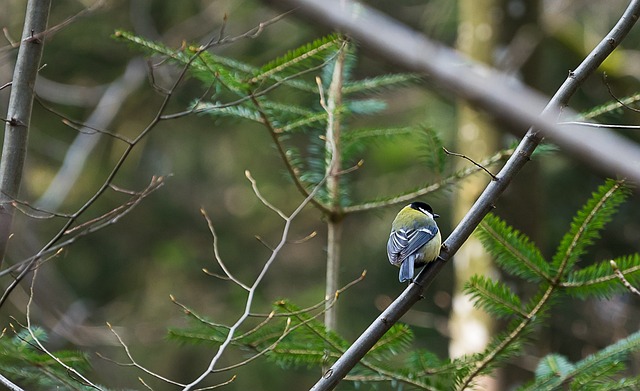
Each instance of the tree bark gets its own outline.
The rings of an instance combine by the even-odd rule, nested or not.
[[[51,3],[51,0],[28,0],[25,22],[14,71],[5,128],[4,142],[0,164],[0,265],[5,256],[7,245],[11,232],[14,213],[12,202],[17,199],[22,179],[24,164],[26,157],[28,137],[34,94],[34,87],[43,51],[45,35]]]

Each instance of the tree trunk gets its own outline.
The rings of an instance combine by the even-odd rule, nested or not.
[[[11,233],[14,211],[11,203],[18,198],[27,148],[28,135],[34,95],[34,87],[43,51],[46,28],[51,4],[51,0],[28,0],[24,26],[12,81],[10,99],[7,112],[3,148],[0,163],[0,265],[5,256],[7,244]]]
[[[449,348],[450,356],[453,358],[482,351],[486,346],[492,333],[493,321],[485,312],[474,308],[469,297],[461,293],[464,285],[473,274],[488,275],[496,273],[491,259],[477,238],[471,236],[455,256],[454,269],[455,288],[453,295],[450,325],[451,338]],[[468,56],[490,65],[498,32],[494,15],[499,6],[497,0],[459,0],[459,23],[457,48]],[[498,133],[487,122],[484,116],[465,103],[460,101],[458,108],[457,151],[477,161],[495,152],[499,147]],[[470,208],[491,178],[485,175],[476,175],[461,183],[454,197],[453,210],[454,224],[460,221]],[[479,384],[480,388],[486,390],[498,389],[496,382],[486,376]],[[457,163],[460,169],[470,164],[465,160],[460,159]]]

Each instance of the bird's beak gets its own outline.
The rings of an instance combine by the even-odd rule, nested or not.
[[[433,216],[435,218],[439,218],[440,216],[439,215],[434,213]]]

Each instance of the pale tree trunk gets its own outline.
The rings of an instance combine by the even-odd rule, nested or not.
[[[48,18],[51,4],[51,0],[30,0],[27,5],[25,21],[12,80],[9,104],[7,112],[3,147],[0,165],[0,265],[4,258],[8,241],[11,233],[14,210],[12,203],[18,197],[26,154],[29,128],[34,96],[34,85],[39,68],[43,50]]]
[[[492,333],[493,323],[491,317],[484,312],[473,307],[469,297],[462,293],[463,285],[473,274],[492,275],[495,271],[492,261],[477,238],[471,236],[458,252],[453,263],[455,284],[452,303],[452,311],[449,325],[451,336],[449,351],[452,358],[481,351],[485,348]],[[499,3],[495,0],[459,0],[459,8],[458,49],[470,57],[491,65],[495,43],[498,33],[495,18]],[[456,152],[461,153],[477,161],[493,153],[499,148],[498,133],[490,125],[482,115],[463,102],[458,103],[458,127]],[[476,175],[460,183],[454,196],[453,217],[455,224],[463,218],[491,178],[485,175]],[[479,382],[479,389],[492,390],[498,389],[496,382],[487,376]],[[460,158],[457,163],[461,169],[470,163]]]
[[[327,159],[326,160],[327,190],[330,201],[330,207],[334,214],[328,217],[327,226],[328,230],[327,247],[327,263],[325,295],[327,300],[327,306],[324,319],[326,328],[330,330],[337,330],[337,309],[335,305],[330,307],[333,298],[339,288],[339,276],[342,222],[342,217],[340,213],[340,181],[339,174],[341,169],[340,130],[341,125],[339,109],[342,104],[342,91],[345,54],[346,49],[342,48],[338,54],[335,61],[332,80],[327,95],[325,107],[328,117],[326,132]]]

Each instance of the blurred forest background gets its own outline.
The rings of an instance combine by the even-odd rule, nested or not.
[[[165,184],[118,222],[79,240],[39,269],[31,320],[48,332],[50,349],[79,349],[91,353],[95,381],[113,387],[140,388],[140,372],[96,357],[93,352],[124,362],[123,350],[104,323],[109,321],[127,343],[137,361],[158,374],[186,382],[203,372],[213,353],[211,347],[183,345],[167,340],[167,329],[187,324],[183,311],[169,300],[169,294],[218,323],[233,323],[244,307],[246,293],[235,285],[203,273],[202,269],[216,270],[211,234],[199,209],[207,211],[217,231],[221,256],[239,279],[253,279],[270,253],[255,237],[276,244],[282,232],[282,220],[258,201],[244,172],[249,169],[266,199],[289,214],[303,199],[288,177],[267,130],[255,122],[193,114],[160,123],[135,147],[113,183],[124,189],[143,190],[154,176],[166,176]],[[225,35],[241,35],[280,13],[254,0],[184,1],[112,0],[79,15],[47,39],[36,91],[42,103],[35,103],[21,200],[61,213],[76,210],[103,184],[126,145],[107,135],[82,136],[49,109],[83,124],[102,103],[98,128],[135,138],[155,116],[162,99],[150,84],[148,70],[138,50],[111,37],[117,29],[126,30],[176,49],[186,44],[202,44],[219,33],[226,17]],[[484,12],[500,29],[491,33],[496,41],[484,60],[544,94],[550,95],[619,18],[627,1],[507,0],[488,4]],[[605,179],[559,150],[534,157],[495,206],[497,215],[531,237],[547,256],[554,250],[575,213]],[[366,278],[345,292],[338,301],[338,332],[351,341],[406,287],[397,282],[397,270],[388,264],[384,250],[391,222],[401,205],[351,215],[344,221],[340,286],[358,278],[366,268]],[[575,361],[636,331],[640,317],[637,296],[623,295],[606,300],[567,300],[556,306],[525,356],[513,361],[499,374],[500,390],[530,379],[540,357],[555,351]],[[326,225],[319,211],[308,206],[293,224],[291,240],[299,240],[316,231],[318,235],[302,243],[286,245],[256,294],[255,312],[268,313],[272,302],[285,297],[304,307],[320,302],[325,296]],[[409,135],[380,142],[359,152],[364,165],[349,175],[354,203],[387,197],[440,179],[424,166],[424,139]],[[459,103],[449,94],[440,94],[425,78],[376,95],[387,105],[377,116],[352,116],[350,126],[426,126],[435,131],[449,150],[456,151]],[[261,34],[212,49],[216,54],[258,66],[331,32],[290,15],[264,28]],[[616,97],[633,96],[640,86],[640,30],[636,27],[621,47],[570,101],[578,113],[612,101],[603,73]],[[414,329],[416,344],[447,358],[451,334],[449,320],[454,289],[453,265],[449,264],[426,293],[425,298],[402,319]],[[449,46],[456,46],[462,22],[458,1],[367,1],[368,4]],[[307,389],[319,377],[319,370],[283,369],[261,358],[232,372],[238,376],[227,388],[243,390]],[[628,199],[588,256],[586,263],[640,251],[640,211],[635,193]],[[63,225],[58,218],[41,219],[18,213],[7,259],[8,265],[33,255]],[[438,222],[445,238],[459,220],[451,199],[466,187],[465,180],[423,197],[442,217]],[[355,41],[357,62],[351,78],[360,79],[404,71],[360,48]],[[6,36],[19,41],[26,0],[1,0],[0,21]],[[23,319],[29,292],[26,283],[14,291],[0,312],[0,326]],[[166,112],[183,112],[205,91],[197,81],[188,78],[177,90]],[[53,1],[49,26],[57,25],[94,4],[90,1]],[[70,161],[79,171],[76,180],[65,184],[54,181],[75,140],[88,155]],[[0,47],[0,86],[10,81],[17,51],[6,40]],[[85,221],[103,214],[125,201],[128,196],[110,191],[100,198]],[[610,123],[637,124],[639,113],[620,109],[600,120]],[[157,84],[168,87],[178,74],[178,67],[164,67],[154,75]],[[489,155],[517,141],[493,123],[497,143]],[[244,353],[233,348],[224,354],[223,363],[242,361]],[[116,101],[99,102],[109,88],[120,88]],[[0,109],[5,114],[9,95],[8,87],[0,91]],[[447,155],[445,163],[451,169],[469,164]],[[308,96],[297,104],[317,106],[317,97]],[[228,380],[229,373],[213,375],[213,383]],[[475,179],[486,184],[491,178],[479,172]],[[636,375],[640,370],[638,359],[631,368]],[[5,275],[0,282],[5,287],[12,281]],[[488,157],[465,152],[478,161]],[[637,130],[625,132],[637,141]],[[350,389],[354,385],[345,383],[338,389]]]

